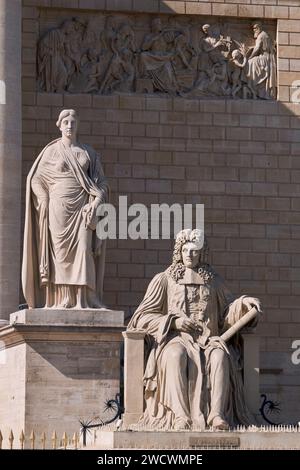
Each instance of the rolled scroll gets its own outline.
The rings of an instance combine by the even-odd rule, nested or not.
[[[254,307],[250,310],[244,315],[232,326],[220,336],[225,342],[227,341],[233,336],[241,329],[245,326],[258,315],[258,310]]]

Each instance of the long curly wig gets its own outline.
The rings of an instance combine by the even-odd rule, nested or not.
[[[185,270],[186,268],[182,260],[182,249],[183,245],[189,242],[192,242],[199,246],[200,251],[199,262],[197,268],[199,275],[206,281],[211,280],[214,276],[214,272],[208,263],[208,256],[209,250],[207,240],[205,236],[203,231],[199,229],[184,229],[178,233],[176,239],[173,252],[173,256],[172,263],[167,272],[176,282],[184,276]]]

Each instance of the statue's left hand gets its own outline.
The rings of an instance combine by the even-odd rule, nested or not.
[[[223,349],[228,355],[229,353],[229,351],[225,342],[220,336],[213,336],[209,338],[208,346],[210,346],[216,348]]]
[[[85,226],[91,230],[95,230],[96,228],[97,220],[96,216],[97,206],[94,200],[94,202],[91,203],[86,205],[83,209],[83,215],[85,219]]]
[[[245,297],[242,302],[243,304],[248,310],[249,312],[254,306],[258,311],[260,313],[262,312],[261,307],[261,305],[259,299],[251,297]]]

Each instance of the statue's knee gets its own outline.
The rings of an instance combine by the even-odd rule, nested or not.
[[[170,347],[167,353],[167,358],[168,364],[172,364],[175,367],[179,365],[181,367],[185,365],[187,360],[187,355],[186,351],[184,347],[180,345],[172,345],[174,346]]]
[[[217,362],[226,362],[228,358],[227,359],[227,354],[223,349],[217,348],[213,350],[211,354],[212,359],[216,361]]]

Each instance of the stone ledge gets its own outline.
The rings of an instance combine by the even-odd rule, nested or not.
[[[67,327],[71,326],[82,327],[107,327],[111,326],[116,327],[122,327],[124,324],[124,312],[112,310],[106,308],[98,309],[88,309],[84,310],[70,309],[41,309],[26,309],[15,312],[10,315],[10,325],[16,327],[23,325],[30,326],[38,326]]]
[[[89,309],[85,310],[65,309],[56,310],[54,309],[26,309],[15,312],[10,315],[10,322],[0,324],[0,338],[7,347],[9,347],[26,342],[47,341],[87,342],[91,340],[97,342],[106,342],[113,341],[122,342],[122,333],[126,328],[124,325],[124,312],[111,310],[104,308],[102,309]]]

